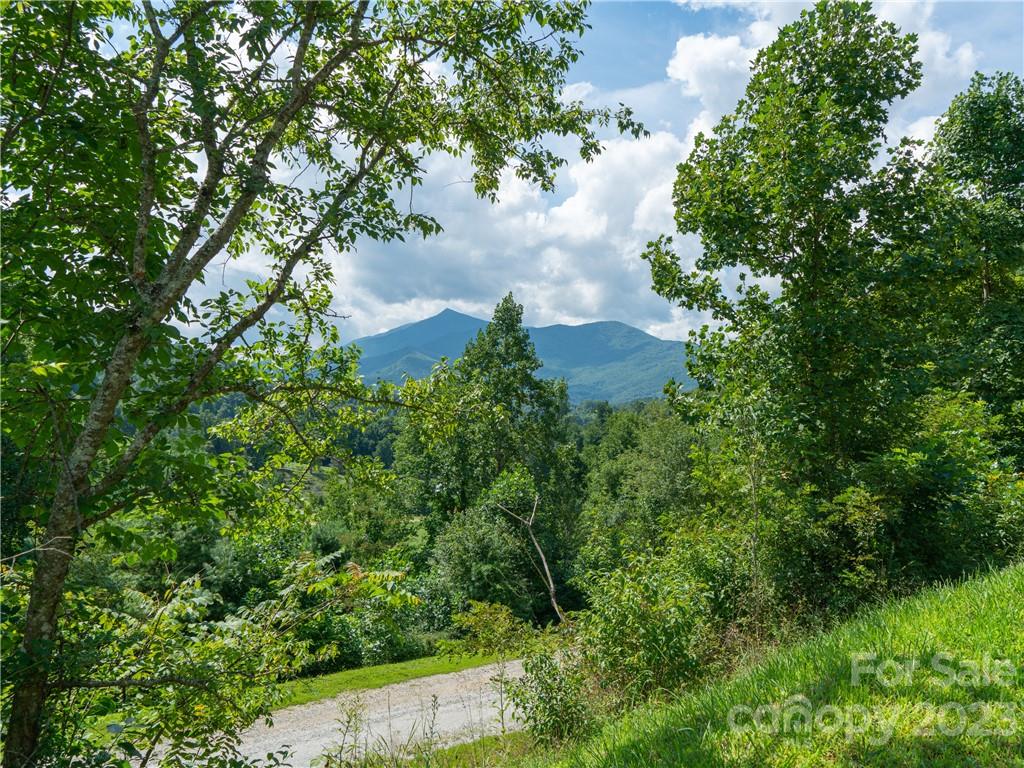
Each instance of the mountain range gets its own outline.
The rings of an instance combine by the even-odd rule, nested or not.
[[[632,326],[617,321],[603,321],[576,325],[556,325],[527,328],[543,366],[538,373],[542,378],[565,378],[571,401],[602,400],[617,403],[660,396],[668,379],[689,382],[685,369],[685,348],[683,342],[662,340]],[[416,378],[424,377],[443,356],[453,360],[461,356],[466,345],[488,322],[447,308],[437,315],[378,334],[358,339],[354,342],[363,352],[360,364],[361,373],[368,382],[383,380],[400,383],[405,376]]]

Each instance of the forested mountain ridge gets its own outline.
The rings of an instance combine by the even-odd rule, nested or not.
[[[543,365],[538,374],[543,379],[565,378],[572,401],[599,400],[620,403],[660,396],[666,381],[673,379],[685,385],[689,383],[685,368],[685,346],[682,342],[659,339],[627,324],[615,321],[601,321],[577,325],[556,325],[526,328]],[[367,382],[386,381],[401,383],[404,377],[423,378],[442,357],[456,359],[467,344],[488,322],[447,308],[436,315],[375,335],[357,339],[353,343],[362,350],[360,370]]]

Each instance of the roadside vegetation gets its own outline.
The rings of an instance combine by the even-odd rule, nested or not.
[[[947,768],[1019,766],[1024,750],[1024,649],[1024,569],[1017,567],[979,577],[957,586],[929,589],[910,599],[893,600],[831,630],[790,647],[775,648],[725,682],[709,682],[660,705],[645,707],[603,728],[591,738],[564,751],[558,760],[525,761],[522,765],[587,767],[728,766],[940,766]]]
[[[591,736],[554,746],[537,744],[527,733],[511,733],[426,753],[414,759],[380,753],[349,764],[355,768],[428,765],[444,768],[612,768],[744,766],[940,766],[947,768],[1019,766],[1024,747],[1024,635],[1019,631],[1024,615],[1024,567],[1018,566],[978,576],[960,584],[929,588],[908,599],[889,599],[826,631],[810,633],[801,641],[758,650],[732,673],[640,707],[623,717],[614,714],[596,726]]]

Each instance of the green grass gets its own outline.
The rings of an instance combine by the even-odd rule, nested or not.
[[[978,767],[1019,768],[1024,765],[1024,568],[1016,567],[955,586],[928,590],[908,600],[883,605],[810,640],[771,653],[729,680],[710,683],[667,704],[640,709],[603,728],[595,737],[553,755],[536,754],[525,763],[532,766],[555,764],[575,768],[733,767],[754,768],[814,766],[956,768]],[[825,719],[826,729],[814,724],[808,732],[798,733],[799,718],[793,717],[784,732],[729,728],[729,713],[736,706],[781,705],[794,696],[806,697],[805,709]],[[949,683],[948,677],[929,666],[937,653],[949,654],[938,663],[960,667],[967,660],[1006,659],[1016,668],[1001,684],[991,680],[976,686]],[[875,654],[879,661],[903,659],[915,661],[919,668],[885,686],[876,675],[866,675],[854,685],[851,656],[858,653]],[[853,718],[854,728],[828,732],[835,710],[822,710],[827,705],[837,708],[846,722]],[[866,710],[871,726],[864,731],[858,719]],[[791,700],[790,713],[799,713],[803,700]],[[750,723],[743,709],[736,720],[741,727]],[[1013,707],[1016,714],[1007,720],[1001,716]],[[960,706],[967,717],[961,724]]]
[[[496,768],[513,763],[532,753],[536,747],[533,737],[521,730],[502,734],[489,735],[471,742],[461,743],[438,750],[430,754],[429,766],[433,768]],[[412,762],[410,767],[423,768],[425,761]]]
[[[402,662],[352,669],[316,677],[299,679],[282,683],[280,687],[284,695],[276,707],[278,709],[331,697],[347,691],[376,688],[391,684],[422,677],[460,671],[496,661],[495,657],[481,656],[433,656]]]

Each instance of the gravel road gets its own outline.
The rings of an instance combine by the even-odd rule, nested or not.
[[[523,673],[518,660],[501,664],[492,664],[453,673],[425,677],[368,690],[348,692],[336,697],[275,711],[272,726],[257,724],[242,734],[240,752],[247,757],[262,758],[286,745],[292,753],[290,763],[297,768],[306,768],[328,750],[344,749],[350,755],[359,751],[384,751],[394,755],[414,743],[429,742],[438,746],[473,740],[501,730],[500,694],[492,679],[503,671],[507,677],[517,677]],[[508,708],[505,715],[505,726],[510,730],[517,727]]]

